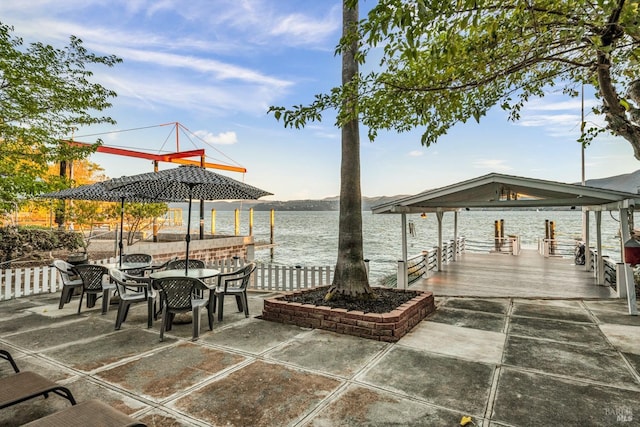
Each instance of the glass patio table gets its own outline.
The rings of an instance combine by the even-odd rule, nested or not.
[[[186,277],[197,278],[202,280],[214,277],[221,273],[218,269],[202,268],[195,268],[193,269],[189,269],[185,275],[185,269],[175,269],[158,271],[150,273],[149,277],[154,280],[163,278],[172,277]]]
[[[120,265],[118,262],[114,263],[104,264],[108,268],[115,268],[125,272],[133,270],[141,270],[150,267],[152,263],[140,262],[124,262]]]

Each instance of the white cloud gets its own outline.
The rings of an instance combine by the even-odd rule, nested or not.
[[[289,40],[289,44],[296,45],[317,43],[318,40],[324,40],[329,38],[336,30],[340,28],[340,20],[335,19],[335,16],[329,16],[322,20],[315,20],[308,16],[297,14],[292,14],[275,21],[278,24],[270,29],[270,34],[279,37],[283,37]]]
[[[409,154],[410,157],[419,157],[424,155],[424,152],[419,150],[412,150],[414,151],[410,151]]]
[[[211,144],[227,145],[236,144],[238,141],[236,133],[232,131],[222,132],[216,135],[210,132],[202,130],[194,131],[194,134],[205,142]]]

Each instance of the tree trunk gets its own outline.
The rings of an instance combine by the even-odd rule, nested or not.
[[[600,95],[602,96],[604,107],[604,116],[609,128],[613,133],[623,137],[632,145],[635,159],[640,160],[640,126],[632,121],[628,115],[626,108],[622,105],[620,96],[618,95],[612,82],[610,70],[612,65],[606,48],[611,47],[620,38],[622,33],[618,28],[618,24],[621,12],[625,2],[624,0],[619,0],[618,5],[613,11],[608,20],[606,29],[601,38],[603,47],[598,53],[597,70],[596,70]]]
[[[359,122],[357,112],[357,92],[351,93],[351,99],[346,99],[342,106],[344,112],[351,118],[342,128],[342,147],[339,228],[338,257],[332,284],[326,298],[330,299],[337,296],[365,297],[371,295],[363,253],[362,214],[362,207],[360,177],[360,155]],[[345,49],[342,54],[342,86],[348,85],[354,78],[359,70],[355,57],[358,48],[356,38],[352,36],[353,40],[349,49]],[[347,6],[347,0],[343,0],[343,36],[347,36],[356,27],[358,20],[358,7],[357,3],[352,7]]]

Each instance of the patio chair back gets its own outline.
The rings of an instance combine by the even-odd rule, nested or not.
[[[175,269],[186,269],[186,259],[177,259],[169,262],[166,268],[170,270]],[[188,269],[198,269],[205,268],[205,262],[201,260],[197,259],[188,259]]]
[[[235,296],[238,309],[240,312],[244,311],[245,317],[249,316],[247,292],[247,288],[249,284],[251,275],[256,268],[256,263],[252,262],[236,270],[228,273],[219,274],[217,287],[211,297],[210,305],[215,307],[217,299],[218,313],[218,319],[220,322],[223,318],[224,302],[225,295],[231,295]]]
[[[65,261],[59,259],[53,261],[53,265],[57,270],[60,274],[62,281],[64,285],[68,284],[74,280],[70,276],[76,276],[77,274],[74,269],[73,265]]]
[[[232,272],[218,275],[218,286],[223,292],[240,291],[244,291],[247,289],[251,275],[256,268],[256,262],[252,262]]]
[[[155,314],[154,306],[156,295],[155,291],[150,287],[150,279],[141,277],[132,276],[115,268],[109,269],[109,275],[112,281],[115,285],[119,296],[119,304],[116,319],[115,329],[119,330],[122,324],[126,319],[130,305],[141,302],[148,302],[148,328],[151,328]]]
[[[153,259],[152,255],[148,254],[140,253],[134,253],[130,254],[124,254],[122,257],[122,263],[143,263],[151,266]],[[137,269],[131,269],[126,272],[131,276],[144,276],[146,271],[147,271],[148,267]]]
[[[160,337],[162,342],[165,330],[171,330],[173,318],[175,313],[192,312],[193,318],[193,340],[197,339],[199,334],[199,325],[200,309],[205,306],[208,310],[208,317],[210,330],[212,329],[213,323],[213,312],[212,308],[208,306],[208,300],[201,296],[202,292],[208,288],[200,279],[188,277],[170,277],[154,280],[153,284],[160,292],[163,311],[163,316]]]
[[[102,306],[102,313],[105,314],[107,312],[110,298],[110,291],[115,289],[115,286],[104,279],[109,276],[109,270],[105,266],[94,264],[82,264],[74,267],[83,282],[83,288],[78,309],[78,313],[80,313],[81,306],[84,295],[87,294],[87,306],[92,308],[98,296],[102,294],[103,299]]]
[[[134,253],[130,254],[124,254],[122,260],[123,262],[134,263],[146,263],[151,264],[151,263],[153,259],[152,255],[148,254],[140,253]]]
[[[81,279],[77,276],[77,272],[72,264],[62,260],[54,260],[53,265],[59,273],[63,284],[59,305],[59,309],[63,308],[65,303],[69,303],[76,290],[76,289],[81,290],[83,283]]]

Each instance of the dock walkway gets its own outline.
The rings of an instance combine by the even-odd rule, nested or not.
[[[573,259],[554,257],[545,258],[533,249],[523,249],[518,256],[496,253],[479,254],[466,252],[458,261],[444,266],[443,271],[434,273],[412,285],[411,289],[432,291],[437,296],[455,296],[492,297],[584,299],[599,298],[616,298],[611,288],[597,285],[593,273],[585,270],[584,266],[578,266],[573,263]]]

